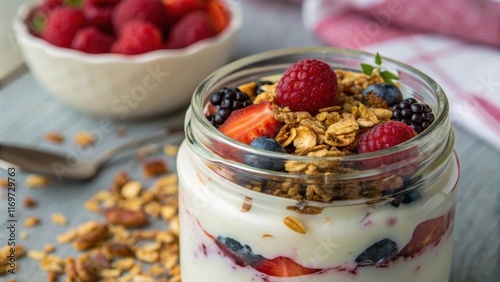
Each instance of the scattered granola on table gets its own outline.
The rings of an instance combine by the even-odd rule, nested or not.
[[[28,239],[28,235],[27,231],[23,230],[19,233],[21,239],[25,240]]]
[[[80,256],[64,258],[65,272],[67,279],[75,279],[95,281],[112,281],[117,278],[121,281],[157,281],[168,276],[170,281],[180,281],[180,273],[178,269],[179,248],[178,233],[175,221],[177,220],[177,177],[173,174],[163,176],[156,181],[151,188],[146,189],[138,182],[133,180],[124,171],[116,174],[114,182],[108,191],[100,191],[86,202],[92,202],[106,219],[102,222],[98,221],[86,222],[75,228],[68,230],[57,238],[60,243],[71,243],[76,251],[84,251]],[[148,229],[136,229],[136,227],[148,227],[147,213],[144,212],[145,207],[156,203],[160,210],[169,210],[168,215],[162,219],[169,224],[170,230]],[[146,263],[150,268],[143,268],[142,263]]]
[[[51,215],[51,219],[54,224],[61,226],[66,226],[68,224],[68,220],[67,219],[63,214],[59,213],[54,213]]]
[[[61,144],[63,143],[65,139],[64,136],[59,133],[54,131],[49,131],[51,132],[47,132],[44,137],[46,141],[56,144]]]
[[[30,197],[25,197],[23,200],[23,206],[26,208],[35,208],[38,204],[38,203],[34,198]]]
[[[159,148],[158,144],[153,143],[140,147],[137,153],[137,158],[140,160],[144,159],[155,154],[156,154],[159,149]]]
[[[22,245],[16,244],[16,246],[12,246],[6,245],[1,248],[0,249],[0,275],[4,275],[8,273],[12,273],[8,271],[11,270],[17,272],[19,269],[19,264],[18,262],[16,263],[14,268],[10,268],[8,262],[9,264],[9,257],[12,253],[12,249],[14,249],[14,252],[17,259],[23,258],[25,256],[26,252],[26,251]]]
[[[40,224],[40,218],[36,216],[29,216],[31,217],[27,217],[24,221],[24,226],[29,228],[34,227]]]
[[[164,174],[168,172],[168,168],[167,165],[164,160],[160,159],[149,159],[144,162],[143,169],[143,173],[144,177],[149,178],[156,177]]]
[[[83,132],[79,132],[74,135],[74,141],[76,145],[83,148],[92,146],[94,145],[96,140],[95,139],[93,134],[89,132],[81,131]]]
[[[8,188],[9,182],[7,178],[0,178],[0,188]]]
[[[48,177],[40,175],[32,174],[26,178],[25,183],[28,188],[43,188],[51,184],[53,180]]]
[[[28,258],[39,262],[40,269],[47,272],[46,281],[78,281],[180,281],[178,209],[177,174],[166,174],[166,164],[163,169],[153,168],[149,175],[159,177],[148,187],[132,178],[127,172],[119,170],[108,190],[101,190],[83,203],[84,208],[92,212],[101,213],[102,219],[80,223],[78,226],[67,229],[54,239],[59,244],[71,244],[67,247],[74,249],[73,255],[65,257],[54,254],[57,245],[49,243],[27,252]],[[8,273],[4,263],[10,248],[6,245],[0,252],[0,276]],[[56,225],[68,226],[68,218],[60,213],[52,213],[51,219]],[[29,216],[24,221],[25,227],[34,227],[42,222],[38,216]],[[28,208],[36,205],[36,200],[27,196],[22,203]],[[153,220],[160,220],[168,225],[159,229],[150,226]],[[17,259],[23,257],[26,252],[19,244],[16,248]],[[23,240],[28,238],[28,233],[24,230],[19,233]]]
[[[176,156],[178,152],[178,146],[168,144],[164,146],[163,149],[164,154],[170,157]]]

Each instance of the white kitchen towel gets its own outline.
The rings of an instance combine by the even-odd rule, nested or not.
[[[332,46],[378,52],[383,56],[402,61],[426,73],[440,84],[449,98],[451,111],[451,118],[454,125],[462,127],[491,144],[500,151],[500,2],[496,0],[362,0],[303,0],[304,23],[308,29],[315,33],[319,39]]]

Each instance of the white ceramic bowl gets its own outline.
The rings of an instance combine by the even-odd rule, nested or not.
[[[217,36],[198,42],[183,49],[175,50],[160,50],[133,56],[113,54],[88,54],[75,50],[57,47],[29,33],[24,21],[34,4],[22,5],[18,10],[13,25],[17,40],[26,63],[36,79],[48,92],[79,111],[96,116],[122,119],[148,117],[174,111],[188,105],[195,88],[205,77],[228,61],[238,32],[241,26],[241,13],[239,5],[233,0],[227,2],[232,16],[230,24]]]

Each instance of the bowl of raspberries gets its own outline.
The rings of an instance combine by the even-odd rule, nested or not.
[[[13,24],[16,38],[25,62],[36,79],[46,91],[77,110],[96,116],[120,119],[149,117],[179,110],[188,105],[195,88],[206,76],[229,60],[236,37],[241,25],[241,11],[234,0],[42,0],[38,3],[24,5],[19,8]]]

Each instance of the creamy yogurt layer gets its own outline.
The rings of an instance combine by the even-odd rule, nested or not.
[[[411,204],[395,207],[389,203],[367,204],[347,206],[309,202],[308,205],[324,208],[317,214],[301,214],[286,208],[296,204],[295,200],[279,198],[248,190],[243,190],[234,183],[218,179],[216,175],[195,169],[198,165],[185,144],[182,144],[178,157],[178,168],[180,180],[180,205],[182,265],[183,281],[388,281],[401,281],[401,277],[405,277],[405,281],[447,281],[450,272],[452,249],[451,231],[453,227],[455,192],[454,187],[458,177],[458,167],[455,157],[451,158],[439,180],[422,192],[419,200]],[[370,263],[356,261],[369,247],[381,241],[387,244],[371,249],[367,257],[381,258],[387,253],[388,258]],[[287,216],[297,219],[307,230],[306,234],[297,233],[282,221]],[[246,198],[251,198],[251,208],[243,209]]]

